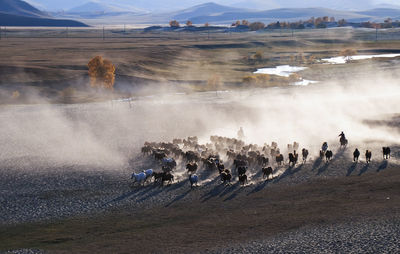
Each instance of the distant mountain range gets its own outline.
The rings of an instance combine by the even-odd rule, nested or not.
[[[0,14],[4,17],[0,17],[1,25],[9,25],[9,23],[20,24],[24,22],[31,22],[37,24],[39,21],[28,20],[26,17],[44,19],[41,23],[55,24],[59,25],[61,21],[54,21],[50,15],[62,19],[76,19],[88,24],[161,24],[166,25],[171,20],[177,20],[181,23],[185,23],[188,19],[195,24],[203,24],[207,22],[211,24],[230,24],[238,20],[261,21],[265,23],[280,21],[293,21],[309,19],[311,17],[319,17],[323,16],[334,17],[337,19],[345,19],[351,22],[376,21],[380,22],[389,17],[395,20],[400,18],[400,8],[392,8],[396,6],[387,4],[384,6],[391,6],[391,8],[377,8],[361,11],[342,10],[326,8],[280,8],[267,10],[235,7],[218,4],[210,2],[177,11],[158,13],[151,13],[132,6],[123,1],[118,0],[110,3],[105,3],[101,1],[90,1],[65,11],[47,13],[39,10],[25,2],[20,0],[0,0]],[[355,0],[351,1],[345,0],[338,0],[334,1],[328,0],[311,0],[308,2],[324,4],[328,6],[346,4],[350,7],[364,3],[365,6],[377,6],[372,4],[375,1],[365,0]],[[255,0],[249,0],[249,7],[257,5],[264,6],[269,2],[269,6],[282,6],[283,4],[276,0],[267,1]],[[299,0],[280,0],[286,4],[290,3],[294,6],[299,6]],[[233,1],[237,7],[242,5],[240,0]],[[75,26],[80,26],[85,24],[74,21]],[[140,3],[144,4],[142,0],[137,0],[135,4]],[[148,1],[154,3],[160,0]],[[69,20],[63,20],[66,22],[73,22]]]
[[[215,3],[232,7],[241,8],[245,8],[257,10],[265,10],[287,8],[324,8],[349,11],[361,11],[378,8],[399,8],[400,2],[397,0],[213,0]],[[209,2],[211,0],[124,0],[115,0],[111,1],[107,0],[39,0],[26,0],[30,3],[42,10],[55,12],[60,11],[67,11],[86,2],[95,2],[105,4],[109,4],[134,8],[143,10],[147,12],[156,13],[174,12]]]
[[[0,0],[0,13],[5,13],[15,15],[19,15],[29,17],[50,17],[45,13],[41,11],[24,1],[18,0]]]
[[[88,26],[81,22],[72,20],[54,19],[47,13],[41,11],[24,1],[18,0],[0,0],[0,26],[52,26],[63,27],[67,26],[72,27],[77,27]]]
[[[56,14],[60,17],[66,17],[84,20],[86,23],[97,24],[161,24],[167,25],[170,20],[177,20],[181,23],[185,23],[188,19],[195,24],[203,24],[207,22],[211,24],[230,24],[238,20],[261,21],[265,23],[280,21],[295,21],[308,19],[311,17],[320,17],[324,16],[333,17],[337,19],[345,19],[351,22],[378,21],[380,22],[389,17],[393,19],[400,19],[400,9],[390,8],[380,8],[363,11],[351,11],[337,10],[325,8],[283,8],[268,10],[258,10],[243,8],[239,8],[221,5],[214,3],[205,3],[178,11],[162,13],[146,13],[129,11],[121,12],[121,10],[112,8],[108,5],[94,5],[92,14],[88,16],[88,5],[82,5],[81,7],[72,9],[68,12]],[[71,15],[73,9],[75,12]]]

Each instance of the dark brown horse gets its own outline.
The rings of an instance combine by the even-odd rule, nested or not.
[[[280,155],[276,155],[275,160],[276,158],[276,162],[278,165],[282,165],[282,164],[284,160],[284,158],[282,154],[278,154]]]
[[[298,155],[295,150],[294,153],[289,153],[289,167],[292,163],[293,168],[294,167],[298,160]]]
[[[383,157],[383,159],[389,159],[390,157],[391,152],[390,147],[382,147]]]
[[[272,176],[273,172],[273,171],[272,167],[264,167],[263,169],[262,167],[263,177],[263,178],[267,177],[268,180],[270,175]]]
[[[303,148],[302,151],[303,163],[306,163],[307,157],[308,157],[309,153],[307,149]]]
[[[360,154],[359,149],[358,151],[357,147],[353,153],[353,160],[354,162],[358,162]]]
[[[186,168],[189,174],[195,173],[196,172],[198,168],[198,164],[195,162],[193,163],[188,163],[186,166]]]
[[[239,177],[239,182],[241,185],[245,185],[248,181],[247,179],[247,175],[245,174],[241,175]]]
[[[226,183],[230,184],[232,177],[232,176],[229,170],[227,169],[225,170],[220,173],[221,180],[225,185]]]
[[[326,162],[330,162],[333,156],[333,152],[331,150],[327,150],[325,154]]]
[[[371,162],[372,152],[368,150],[367,149],[365,154],[366,160],[366,162],[369,163]]]

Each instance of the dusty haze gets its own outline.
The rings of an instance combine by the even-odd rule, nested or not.
[[[7,166],[28,169],[35,165],[39,167],[51,167],[55,165],[88,165],[92,167],[115,169],[129,166],[128,162],[139,150],[144,141],[170,141],[174,138],[182,138],[192,135],[197,135],[202,143],[209,142],[209,135],[217,135],[235,137],[239,127],[243,126],[247,142],[262,144],[277,141],[281,149],[285,149],[286,144],[296,141],[313,152],[318,150],[323,141],[337,145],[339,132],[344,131],[351,144],[361,144],[366,149],[378,142],[376,146],[395,143],[400,137],[399,133],[388,127],[379,127],[366,124],[364,120],[376,120],[385,119],[400,111],[398,100],[400,93],[399,80],[394,76],[387,73],[355,80],[341,80],[304,87],[257,89],[242,91],[227,91],[184,94],[166,92],[162,95],[135,98],[130,107],[128,102],[112,102],[66,105],[57,105],[45,103],[34,105],[4,106],[0,108],[1,129],[0,136],[0,163]]]

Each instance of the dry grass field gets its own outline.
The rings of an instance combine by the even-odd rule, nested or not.
[[[380,40],[375,41],[375,31],[363,31],[343,29],[315,30],[308,31],[255,33],[211,33],[213,34],[183,32],[145,33],[134,30],[129,33],[122,34],[112,30],[107,33],[104,40],[101,36],[101,31],[88,29],[70,30],[67,38],[64,30],[29,30],[17,29],[8,31],[8,36],[0,41],[0,57],[7,60],[0,64],[1,85],[2,91],[0,95],[2,103],[17,103],[35,101],[29,94],[36,93],[52,102],[81,102],[97,100],[102,97],[126,97],[149,92],[147,88],[151,86],[161,86],[168,91],[176,90],[185,92],[221,89],[248,88],[242,83],[244,77],[251,75],[258,68],[289,64],[314,67],[305,72],[305,77],[317,80],[328,80],[336,74],[345,75],[350,66],[326,66],[314,63],[317,59],[336,56],[345,48],[354,48],[360,54],[399,53],[397,30],[380,31]],[[114,94],[108,95],[88,89],[87,62],[96,55],[100,55],[112,61],[116,68],[116,81]],[[365,71],[365,61],[352,66],[351,75]],[[288,85],[282,79],[276,79],[263,86],[275,86]],[[219,87],[206,86],[214,77],[218,77]],[[14,90],[20,91],[19,100],[11,99]],[[376,67],[382,69],[378,61],[373,61]],[[260,60],[254,57],[258,51],[261,55]],[[372,68],[371,63],[367,63],[368,68]]]

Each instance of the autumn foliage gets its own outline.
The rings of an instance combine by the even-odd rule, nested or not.
[[[91,87],[101,87],[109,89],[113,89],[114,84],[115,80],[115,66],[109,60],[105,59],[104,59],[100,56],[95,56],[88,64],[90,81],[91,85]]]

